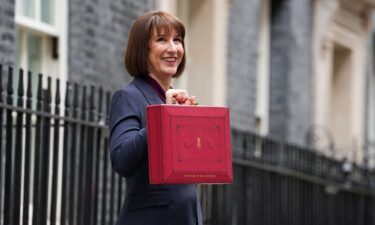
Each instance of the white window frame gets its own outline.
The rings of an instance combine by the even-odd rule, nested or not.
[[[28,28],[34,30],[53,36],[59,36],[59,32],[60,33],[58,29],[61,24],[59,19],[61,15],[62,10],[58,10],[60,6],[60,4],[61,4],[67,1],[55,1],[54,8],[54,12],[56,12],[54,23],[53,25],[46,23],[41,20],[41,0],[35,0],[35,18],[32,18],[22,15],[21,11],[21,7],[20,0],[16,0],[16,12],[15,21],[17,25],[20,25]]]
[[[49,75],[55,78],[59,78],[62,82],[61,83],[61,88],[63,92],[65,89],[65,82],[67,79],[68,63],[67,57],[68,41],[68,0],[56,0],[54,6],[54,10],[56,13],[54,20],[54,24],[52,25],[41,21],[40,8],[41,0],[36,0],[35,4],[36,6],[36,18],[30,18],[21,14],[21,7],[20,2],[16,0],[16,5],[15,22],[18,29],[28,32],[32,32],[42,36],[42,51],[45,52],[46,46],[46,38],[50,37],[54,37],[58,39],[58,52],[59,56],[58,63],[58,70],[57,74],[49,74],[48,67],[48,61],[46,58],[42,58],[41,67],[41,72],[45,75]],[[23,52],[20,63],[21,67],[28,68],[25,56],[28,55]]]

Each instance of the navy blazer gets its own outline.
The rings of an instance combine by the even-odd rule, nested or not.
[[[126,193],[125,200],[118,219],[116,225],[202,225],[202,218],[201,209],[197,193],[196,185],[150,185],[149,180],[148,164],[147,141],[146,118],[146,106],[154,104],[163,104],[163,102],[151,86],[142,77],[135,77],[133,81],[125,87],[115,92],[110,103],[109,114],[110,146],[110,156],[113,168],[117,173],[126,178]]]

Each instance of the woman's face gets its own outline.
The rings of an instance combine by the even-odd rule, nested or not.
[[[184,49],[182,43],[182,37],[179,36],[174,29],[173,29],[168,36],[167,33],[164,29],[158,34],[155,28],[150,40],[149,45],[149,66],[148,71],[161,79],[172,77],[176,74],[178,67],[182,60],[184,53]]]

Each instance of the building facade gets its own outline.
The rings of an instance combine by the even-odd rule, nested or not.
[[[327,131],[331,134],[334,145],[332,152],[340,157],[345,157],[350,158],[358,162],[365,162],[369,161],[374,162],[374,159],[367,135],[374,132],[374,128],[371,122],[373,111],[368,115],[369,108],[373,107],[366,103],[366,99],[373,99],[373,86],[365,84],[372,77],[371,73],[366,72],[367,64],[369,57],[367,47],[369,42],[373,40],[369,36],[371,29],[371,15],[375,2],[363,0],[354,2],[343,0],[341,1],[316,1],[314,4],[314,14],[313,69],[314,113],[313,122],[315,125],[324,126]]]
[[[137,16],[148,10],[161,9],[174,13],[183,21],[187,29],[186,43],[187,59],[187,68],[182,77],[175,81],[174,86],[187,89],[190,94],[196,95],[202,105],[228,105],[231,110],[231,126],[238,130],[256,133],[301,146],[309,146],[339,158],[347,157],[358,162],[374,161],[375,157],[372,143],[375,139],[374,116],[374,90],[373,53],[366,50],[373,47],[373,38],[371,12],[375,5],[375,0],[287,0],[282,1],[270,0],[149,0],[135,1],[129,0],[101,1],[75,0],[64,1],[40,0],[0,0],[0,62],[58,78],[64,81],[68,80],[82,84],[103,86],[112,91],[130,81],[123,64],[124,49],[130,26]]]

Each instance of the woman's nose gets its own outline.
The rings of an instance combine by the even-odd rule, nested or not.
[[[175,43],[173,42],[175,41],[170,41],[169,43],[168,41],[167,51],[170,52],[177,52],[177,48]]]

